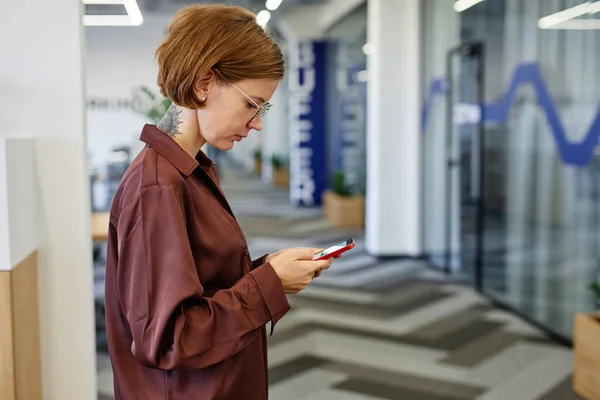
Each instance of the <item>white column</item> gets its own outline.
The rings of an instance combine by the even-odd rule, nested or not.
[[[287,112],[287,92],[287,80],[283,79],[272,98],[273,107],[263,120],[263,131],[259,133],[262,137],[262,181],[267,184],[271,182],[272,178],[271,157],[276,154],[288,159],[289,153],[288,135]]]
[[[367,190],[366,213],[366,245],[368,253],[378,256],[388,256],[399,255],[416,256],[422,253],[420,233],[421,222],[420,153],[421,142],[419,125],[421,100],[420,89],[420,9],[419,0],[390,1],[386,0],[368,0],[368,42],[374,46],[374,53],[368,56],[367,113]]]
[[[83,8],[80,0],[24,0],[16,2],[3,3],[1,8],[0,43],[2,58],[0,65],[0,138],[31,138],[33,142],[32,155],[33,166],[13,176],[25,185],[35,185],[37,218],[36,231],[38,247],[40,319],[43,399],[96,399],[96,367],[94,335],[93,276],[90,223],[89,179],[86,159],[82,57],[84,46],[81,19]],[[29,237],[28,233],[11,231],[30,227],[9,225],[11,239]],[[10,248],[19,247],[17,243],[11,243]],[[9,219],[15,217],[9,209]]]

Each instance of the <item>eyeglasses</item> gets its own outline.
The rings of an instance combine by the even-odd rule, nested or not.
[[[230,84],[246,97],[258,110],[250,120],[249,123],[255,120],[256,118],[261,117],[261,118],[269,111],[272,106],[271,102],[266,102],[265,104],[261,106],[257,104],[254,100],[238,87],[234,84],[228,81],[226,81]]]

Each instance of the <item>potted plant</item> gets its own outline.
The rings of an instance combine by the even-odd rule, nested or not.
[[[332,178],[331,189],[325,191],[323,198],[323,210],[326,221],[333,226],[339,227],[364,228],[365,214],[365,200],[363,195],[352,192],[346,183],[345,177],[342,171],[334,171]]]
[[[271,156],[272,178],[273,184],[277,187],[289,187],[289,179],[290,181],[289,172],[284,164],[283,158],[278,155],[274,154]]]
[[[575,316],[574,327],[574,338],[573,342],[574,354],[574,363],[573,386],[574,391],[583,398],[590,400],[600,399],[600,312],[596,311],[591,313],[580,313]],[[590,289],[595,300],[596,310],[600,310],[600,281],[597,279],[590,284]]]
[[[254,150],[254,173],[258,175],[262,174],[262,153],[261,149],[258,148]]]

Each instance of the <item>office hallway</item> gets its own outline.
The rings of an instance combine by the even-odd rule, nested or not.
[[[247,235],[251,253],[255,257],[287,247],[306,246],[326,247],[351,236],[356,239],[357,247],[342,257],[301,295],[289,296],[292,309],[278,324],[269,340],[270,398],[274,400],[310,399],[315,400],[370,400],[383,399],[422,400],[471,399],[494,400],[561,400],[578,399],[570,389],[572,361],[571,351],[550,341],[540,332],[511,314],[495,308],[469,288],[447,281],[444,276],[415,260],[378,260],[365,253],[363,233],[356,231],[334,230],[322,221],[319,209],[295,209],[287,203],[287,191],[265,186],[251,176],[228,173],[223,176],[223,187],[239,220]],[[101,351],[98,359],[99,399],[112,399],[112,376],[107,355]]]

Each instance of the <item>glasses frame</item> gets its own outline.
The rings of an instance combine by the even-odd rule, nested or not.
[[[248,95],[242,90],[234,84],[226,80],[224,80],[235,88],[249,100],[258,110],[250,120],[248,123],[250,123],[260,116],[261,119],[271,108],[272,106],[271,102],[267,102],[261,106],[257,103]]]

